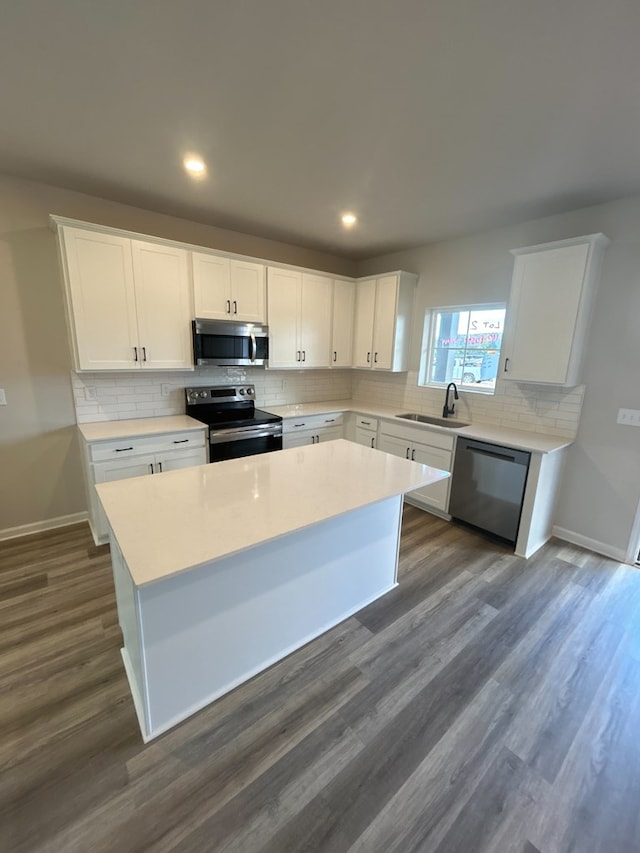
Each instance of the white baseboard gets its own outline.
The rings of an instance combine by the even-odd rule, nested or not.
[[[615,560],[621,563],[627,562],[625,551],[602,542],[582,535],[575,532],[558,526],[554,526],[552,532],[553,536],[574,545],[579,546]]]
[[[45,531],[86,521],[88,517],[88,513],[85,511],[41,521],[0,530],[0,541],[6,540]]]

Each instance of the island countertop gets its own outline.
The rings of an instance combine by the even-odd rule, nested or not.
[[[252,547],[362,507],[439,481],[449,476],[447,472],[376,451],[339,438],[334,441],[174,471],[151,477],[140,477],[96,485],[96,489],[135,585],[142,586]]]

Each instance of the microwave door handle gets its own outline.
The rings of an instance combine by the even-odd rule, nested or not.
[[[257,350],[255,334],[252,332],[250,333],[251,347],[251,361],[254,362],[256,361]]]

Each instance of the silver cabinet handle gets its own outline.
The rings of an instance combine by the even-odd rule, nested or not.
[[[237,315],[237,301],[235,300],[233,301],[234,309],[234,315]]]
[[[134,361],[137,362],[138,362],[138,347],[136,346],[133,347],[134,353]]]
[[[230,314],[231,312],[231,302],[230,300],[226,300],[226,313]]]
[[[256,361],[257,351],[256,340],[255,333],[251,332],[250,334],[251,346],[251,353],[250,359],[253,363]]]
[[[120,452],[131,451],[134,449],[132,445],[131,447],[117,448],[116,448],[114,452]]]

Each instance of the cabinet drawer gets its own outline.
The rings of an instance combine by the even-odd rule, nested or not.
[[[324,427],[342,427],[343,423],[344,417],[342,412],[317,415],[305,416],[284,419],[283,424],[283,432],[285,435],[306,430],[320,429]]]
[[[201,447],[205,446],[205,429],[185,432],[130,438],[124,437],[116,441],[95,442],[89,443],[88,448],[89,457],[92,462],[97,462],[118,459],[123,459],[141,454],[161,452],[165,451]]]
[[[364,415],[356,415],[356,428],[373,431],[376,431],[378,427],[378,419],[370,416]]]
[[[454,444],[454,436],[435,430],[424,427],[405,426],[401,424],[386,422],[382,422],[381,429],[381,434],[397,439],[426,445],[452,451]]]

